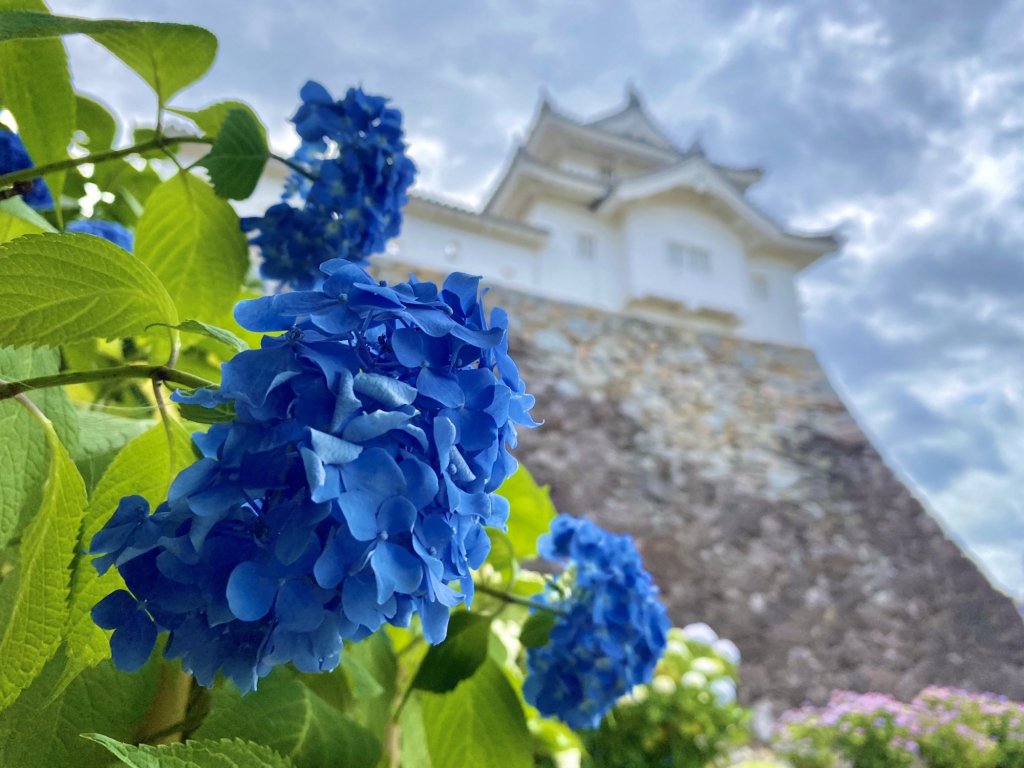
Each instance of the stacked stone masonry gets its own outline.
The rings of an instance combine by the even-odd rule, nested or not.
[[[746,703],[769,702],[775,711],[807,701],[822,702],[832,689],[875,690],[909,698],[928,684],[954,685],[1024,698],[1024,623],[1012,600],[994,588],[885,464],[834,392],[811,351],[752,342],[543,300],[507,290],[493,290],[488,299],[510,311],[515,356],[538,403],[534,414],[545,426],[523,434],[517,455],[551,491],[559,509],[634,535],[678,625],[703,620],[737,643],[743,654],[742,689]]]

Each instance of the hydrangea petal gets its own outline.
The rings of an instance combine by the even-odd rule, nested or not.
[[[407,405],[411,405],[415,399],[417,393],[415,388],[390,376],[360,372],[355,375],[353,385],[354,392],[372,398],[388,408],[397,408]]]
[[[449,374],[439,374],[429,368],[422,368],[417,375],[416,387],[420,394],[435,400],[446,408],[458,408],[465,404],[465,394],[455,377]]]
[[[94,622],[103,629],[114,629],[125,624],[130,616],[138,610],[138,602],[127,590],[117,590],[108,595],[93,607],[91,613]]]
[[[275,615],[284,629],[295,632],[309,632],[316,629],[323,622],[324,616],[323,604],[317,596],[312,586],[304,580],[292,580],[285,583],[278,592],[275,607]]]
[[[373,569],[376,579],[378,602],[383,602],[394,595],[396,591],[408,594],[414,592],[422,582],[424,569],[421,561],[403,547],[397,546],[384,540],[377,545],[371,557]]]
[[[417,507],[410,500],[402,496],[395,496],[383,502],[378,513],[378,527],[380,531],[389,534],[406,533],[411,531],[417,518]]]
[[[234,615],[242,621],[257,621],[268,614],[274,602],[278,590],[277,581],[269,574],[264,566],[248,560],[235,567],[228,580],[226,593],[229,607]]]
[[[358,443],[366,442],[400,427],[410,421],[412,414],[396,411],[389,411],[377,410],[370,413],[363,413],[353,419],[345,428],[343,435],[344,439]]]
[[[151,654],[157,638],[157,628],[152,619],[141,610],[136,610],[131,618],[115,630],[110,640],[111,653],[113,661],[118,668],[127,672],[133,672],[144,666]]]
[[[352,536],[359,541],[370,541],[376,538],[378,534],[377,514],[380,507],[382,497],[373,491],[365,490],[356,490],[343,492],[338,498],[338,504],[351,532]]]

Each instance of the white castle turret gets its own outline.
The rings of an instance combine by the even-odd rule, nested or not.
[[[833,234],[806,235],[790,232],[753,205],[744,193],[764,175],[759,168],[734,168],[709,161],[699,144],[681,150],[650,117],[640,96],[630,87],[624,107],[589,122],[572,119],[542,99],[525,141],[518,147],[482,210],[474,211],[422,193],[411,196],[401,238],[392,243],[386,256],[410,265],[445,272],[461,270],[483,275],[488,282],[555,299],[654,319],[707,327],[752,339],[791,345],[803,345],[795,275],[838,245]]]

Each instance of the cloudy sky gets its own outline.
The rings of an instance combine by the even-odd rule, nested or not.
[[[463,0],[447,2],[404,0],[293,2],[250,0],[243,5],[203,0],[52,0],[57,12],[184,21],[210,27],[222,41],[218,61],[206,79],[177,98],[179,105],[198,106],[229,96],[253,103],[282,149],[293,144],[286,120],[295,108],[298,87],[316,77],[337,93],[353,82],[392,96],[404,112],[423,187],[475,205],[485,196],[515,139],[527,126],[543,87],[565,111],[586,117],[618,105],[630,80],[646,95],[650,110],[683,145],[698,135],[713,160],[762,164],[770,173],[751,193],[758,204],[795,228],[838,228],[847,240],[841,255],[809,269],[801,281],[808,337],[836,386],[884,454],[1001,585],[1024,596],[1024,165],[1024,1],[892,0],[887,2],[628,0]],[[79,85],[140,122],[152,112],[152,100],[130,73],[86,39],[69,41]]]

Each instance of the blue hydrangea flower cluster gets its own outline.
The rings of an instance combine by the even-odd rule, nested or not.
[[[30,168],[34,165],[26,148],[20,137],[16,133],[0,127],[0,175]],[[50,190],[42,178],[35,178],[30,189],[21,195],[24,201],[32,207],[41,210],[51,210],[54,205]]]
[[[383,251],[388,240],[398,235],[408,190],[415,176],[415,166],[405,153],[401,111],[387,106],[387,98],[365,94],[361,89],[350,88],[343,100],[336,101],[322,85],[309,81],[300,92],[302,104],[292,120],[303,143],[292,159],[316,178],[314,182],[297,173],[287,181],[282,201],[269,208],[262,217],[243,219],[243,226],[262,255],[261,273],[265,279],[278,281],[285,287],[309,289],[323,279],[318,266],[328,258],[342,258],[364,266],[369,256]],[[298,198],[301,207],[292,206],[291,199]]]
[[[631,537],[609,533],[591,522],[560,514],[539,542],[540,555],[565,567],[561,578],[549,586],[541,600],[558,613],[547,644],[527,651],[527,674],[523,688],[524,698],[544,715],[557,717],[574,729],[595,728],[617,700],[637,685],[649,682],[666,646],[669,620],[650,574],[645,569]]]
[[[115,222],[97,219],[79,219],[67,224],[66,231],[70,232],[88,234],[105,239],[127,251],[131,252],[133,248],[133,233],[128,229],[119,223]]]
[[[116,565],[129,588],[106,597],[93,611],[98,625],[115,630],[110,643],[116,665],[129,670],[146,661],[158,631],[169,631],[166,656],[180,658],[201,684],[210,685],[219,669],[245,692],[275,665],[290,662],[303,671],[327,670],[338,664],[343,639],[359,640],[387,623],[405,627],[418,614],[426,639],[435,644],[445,637],[450,608],[473,599],[472,571],[483,563],[491,545],[483,526],[505,527],[508,503],[493,493],[517,466],[507,450],[516,444],[516,426],[536,426],[528,414],[533,403],[508,352],[507,316],[497,308],[486,319],[476,277],[455,273],[440,288],[428,282],[378,283],[353,263],[336,258],[322,264],[325,280],[319,289],[284,293],[240,303],[235,314],[242,326],[266,333],[260,349],[244,351],[223,365],[221,387],[174,395],[179,402],[234,409],[234,418],[193,436],[202,457],[173,480],[167,499],[153,514],[139,497],[127,497],[90,547],[100,571]]]

